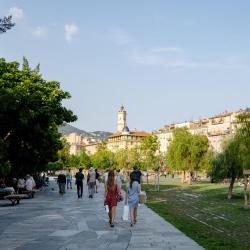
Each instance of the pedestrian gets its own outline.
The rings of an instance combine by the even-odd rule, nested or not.
[[[131,227],[132,227],[136,224],[137,220],[137,210],[139,202],[139,194],[141,190],[140,184],[136,178],[136,175],[132,172],[130,175],[130,182],[127,183],[126,188],[125,204],[129,206],[130,215],[131,223]]]
[[[66,177],[64,173],[64,170],[62,170],[58,176],[57,181],[57,182],[59,186],[59,192],[60,194],[64,194],[65,192],[66,181]]]
[[[70,189],[68,188],[72,189],[72,174],[70,169],[68,167],[68,171],[66,175],[67,181],[67,189]]]
[[[133,169],[135,170],[131,173],[133,174],[136,181],[140,184],[142,184],[142,173],[137,165],[135,165]]]
[[[114,222],[116,213],[117,201],[117,195],[120,193],[119,188],[115,179],[115,176],[114,171],[109,171],[108,178],[107,182],[105,186],[104,200],[104,204],[105,206],[107,205],[109,209],[109,214],[108,212],[109,218],[109,223],[111,227],[114,227]]]
[[[87,182],[89,194],[89,198],[93,198],[95,190],[96,180],[96,174],[92,166],[89,170],[87,178]]]
[[[118,169],[117,172],[117,176],[116,177],[117,183],[120,189],[121,189],[122,184],[123,180],[123,176],[120,172],[120,169]]]
[[[100,175],[97,168],[96,170],[95,168],[95,172],[96,182],[95,189],[96,193],[98,193],[98,189],[99,185]]]
[[[82,172],[82,167],[81,169],[80,167],[79,172],[77,172],[75,176],[76,180],[77,190],[78,198],[82,198],[83,192],[83,186],[84,174]]]

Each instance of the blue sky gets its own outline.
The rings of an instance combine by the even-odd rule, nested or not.
[[[40,1],[24,0],[15,1],[9,0],[0,0],[0,17],[12,13],[17,26],[0,37],[0,57],[21,62],[23,56],[27,57],[32,67],[41,63],[41,72],[46,80],[59,80],[62,88],[70,92],[73,97],[64,103],[68,108],[73,109],[79,120],[71,125],[89,131],[97,130],[116,131],[116,114],[122,103],[128,111],[128,128],[148,131],[160,129],[164,124],[202,118],[228,110],[233,111],[250,106],[250,1],[216,0],[203,1],[167,0],[128,0],[124,1],[98,0],[85,1],[47,0]]]

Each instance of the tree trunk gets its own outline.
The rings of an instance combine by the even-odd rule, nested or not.
[[[147,185],[149,182],[149,175],[147,171]]]
[[[189,173],[188,180],[188,184],[191,185],[192,183],[192,176],[190,171]]]
[[[155,190],[157,190],[157,179],[156,172],[154,172],[155,180],[154,179],[155,183]]]
[[[182,177],[181,182],[184,183],[185,181],[185,174],[186,176],[185,171],[182,171]]]
[[[231,179],[230,184],[228,190],[228,197],[226,198],[231,199],[232,199],[232,193],[235,180],[235,176],[234,175]]]
[[[159,193],[160,189],[160,174],[158,170],[157,176],[158,174],[158,178],[157,183],[158,181],[157,186],[157,190]]]
[[[249,206],[248,205],[248,199],[247,184],[247,178],[245,175],[244,180],[244,193],[245,203],[245,207]]]

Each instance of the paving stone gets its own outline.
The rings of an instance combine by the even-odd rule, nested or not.
[[[55,191],[38,192],[34,199],[23,200],[20,205],[13,207],[4,201],[0,201],[0,250],[38,250],[42,249],[51,250],[71,250],[110,249],[123,250],[121,249],[140,250],[144,249],[157,250],[199,250],[203,249],[195,242],[186,236],[173,226],[144,205],[140,206],[138,210],[138,223],[131,229],[129,221],[124,222],[121,218],[124,204],[120,203],[117,208],[117,214],[114,228],[110,228],[108,221],[108,217],[103,205],[103,187],[99,189],[99,193],[95,195],[94,199],[87,198],[87,188],[84,189],[84,195],[83,199],[78,199],[76,193],[76,188],[71,189],[63,196],[59,196],[57,187],[53,182],[52,185]]]

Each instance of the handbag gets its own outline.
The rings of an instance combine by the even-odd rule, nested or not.
[[[117,202],[120,202],[124,200],[123,196],[121,192],[118,192],[116,196]]]
[[[124,200],[123,196],[121,192],[120,187],[119,189],[117,185],[116,194],[117,203],[118,202],[120,202]]]
[[[124,221],[128,221],[129,217],[129,206],[128,205],[124,205],[123,209],[123,213],[122,218]]]
[[[146,192],[145,191],[141,191],[139,194],[139,203],[142,204],[146,203],[146,197],[147,199]]]

